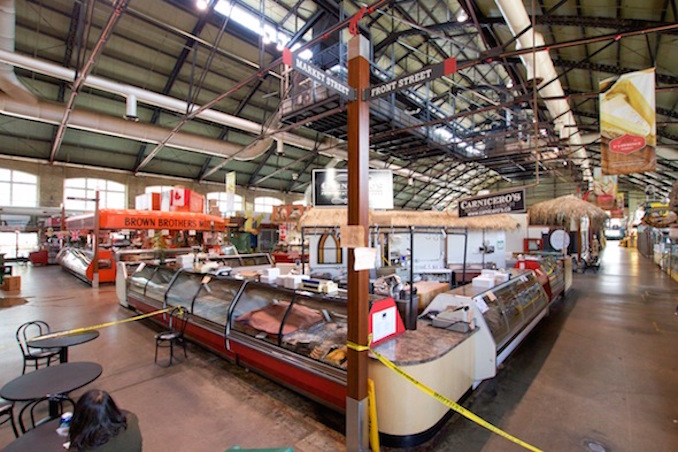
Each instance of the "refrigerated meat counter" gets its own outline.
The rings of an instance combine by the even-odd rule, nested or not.
[[[146,263],[127,279],[127,303],[137,311],[148,312],[169,306],[183,306],[191,313],[185,336],[230,360],[252,369],[336,410],[344,411],[346,400],[347,299],[344,290],[332,295],[316,294],[258,282],[184,271]],[[428,307],[462,303],[472,308],[479,327],[465,333],[434,327],[429,319],[419,319],[416,330],[409,330],[372,348],[445,397],[456,401],[479,382],[496,374],[497,356],[538,317],[547,303],[546,294],[531,271],[514,272],[508,282],[490,290],[470,291],[471,285],[438,295]],[[447,407],[419,390],[375,359],[369,361],[369,375],[375,382],[379,431],[384,445],[409,446],[419,444],[433,436],[452,414]]]

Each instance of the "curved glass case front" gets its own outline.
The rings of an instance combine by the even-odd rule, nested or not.
[[[243,281],[232,279],[220,279],[199,275],[195,275],[204,278],[200,290],[193,303],[191,314],[217,324],[225,326],[228,320],[228,313],[230,305],[235,299],[243,284]]]
[[[235,303],[231,319],[230,330],[244,334],[253,339],[284,348],[298,355],[342,369],[346,369],[346,343],[347,323],[346,300],[342,298],[331,298],[313,294],[272,287],[270,285],[248,282]]]
[[[159,266],[146,285],[145,297],[161,303],[164,303],[164,296],[174,275],[175,271],[176,270],[165,267]]]
[[[507,283],[477,296],[479,303],[488,306],[483,315],[497,346],[497,350],[501,349],[528,323],[548,304],[548,298],[545,291],[532,272],[530,271],[513,278]]]

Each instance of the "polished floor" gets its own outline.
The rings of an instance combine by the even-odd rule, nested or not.
[[[619,248],[614,241],[605,249],[600,273],[575,274],[573,291],[554,305],[552,311],[500,369],[496,378],[483,384],[463,401],[463,405],[483,418],[528,443],[548,451],[678,451],[678,316],[673,314],[678,303],[678,285],[634,249]],[[326,451],[345,450],[342,417],[261,377],[189,345],[189,359],[166,369],[153,365],[155,327],[147,322],[133,322],[101,330],[101,336],[92,342],[71,348],[70,361],[96,361],[104,367],[103,375],[90,386],[109,390],[121,406],[138,414],[146,451],[222,451],[236,445],[246,448],[293,447],[295,451]],[[22,359],[13,334],[21,322],[37,318],[47,320],[54,329],[66,329],[127,318],[133,313],[119,306],[112,285],[93,290],[56,267],[16,267],[15,271],[24,279],[21,293],[3,293],[3,297],[20,296],[28,302],[0,310],[0,385],[21,373]],[[456,415],[435,438],[415,449],[422,451],[511,451],[524,449]],[[7,424],[0,427],[0,448],[14,438]]]

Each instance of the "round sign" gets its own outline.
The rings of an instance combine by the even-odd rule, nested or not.
[[[568,233],[561,229],[557,229],[551,233],[549,238],[549,242],[552,248],[556,250],[560,250],[567,249],[570,243],[570,237]]]

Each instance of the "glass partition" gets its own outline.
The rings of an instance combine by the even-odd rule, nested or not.
[[[201,286],[200,291],[193,304],[192,313],[193,315],[221,325],[225,326],[228,319],[228,310],[243,284],[243,281],[232,279],[220,279],[209,277],[205,277],[205,283]]]
[[[244,288],[235,305],[231,316],[230,327],[232,331],[236,331],[278,345],[280,332],[284,334],[291,332],[290,330],[281,328],[283,320],[287,315],[298,316],[304,314],[296,309],[288,314],[295,291],[272,287],[264,284],[249,282]],[[304,320],[299,321],[305,325]]]
[[[346,350],[347,332],[347,309],[345,300],[331,300],[301,295],[297,295],[292,306],[292,312],[285,318],[281,346],[296,353],[331,365],[346,370],[347,362]]]
[[[145,295],[146,287],[149,281],[153,276],[157,268],[156,266],[146,265],[141,265],[129,278],[129,282],[128,291],[142,296]]]
[[[181,271],[179,271],[174,281],[167,291],[167,304],[171,306],[182,306],[191,312],[191,306],[194,298],[200,289],[201,280],[205,276],[203,275]]]
[[[174,274],[176,270],[164,267],[157,267],[157,270],[147,284],[146,289],[145,296],[153,300],[163,303],[164,301],[164,295],[168,288]]]

